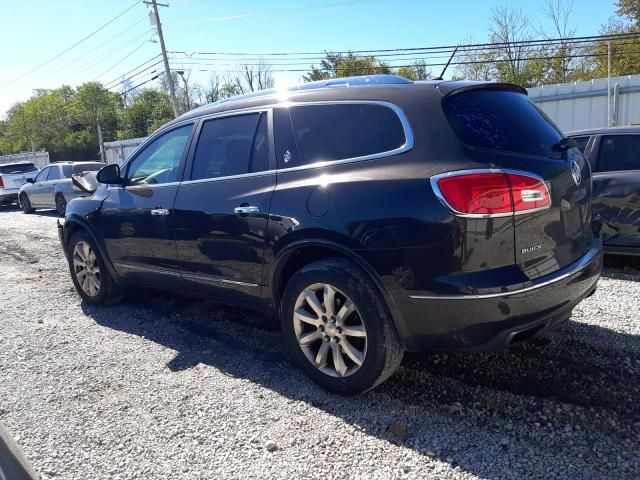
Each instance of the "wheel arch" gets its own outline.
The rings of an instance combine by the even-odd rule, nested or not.
[[[99,241],[97,237],[88,223],[82,219],[75,216],[73,216],[65,220],[63,234],[63,246],[66,257],[70,239],[75,232],[82,231],[89,235],[92,240],[97,247],[99,252],[103,259],[113,279],[120,285],[121,281],[115,270],[105,249],[103,243]]]
[[[296,241],[283,248],[276,257],[271,270],[269,281],[273,303],[278,314],[280,313],[281,299],[287,284],[287,280],[294,273],[304,266],[314,262],[328,258],[345,258],[352,261],[359,266],[374,283],[384,302],[393,320],[396,331],[401,331],[401,314],[390,292],[385,286],[376,271],[356,252],[338,243],[323,239],[308,239]]]

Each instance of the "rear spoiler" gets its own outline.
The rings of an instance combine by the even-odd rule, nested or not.
[[[499,82],[484,82],[462,81],[446,81],[438,84],[436,88],[442,93],[443,97],[446,96],[472,90],[494,90],[509,91],[522,94],[528,96],[528,92],[525,88],[513,83]]]

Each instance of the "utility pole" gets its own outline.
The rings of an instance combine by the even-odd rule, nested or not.
[[[156,0],[152,0],[142,2],[148,5],[152,5],[155,19],[155,23],[157,30],[162,53],[165,72],[174,114],[174,118],[178,116],[178,109],[176,96],[172,77],[166,51],[162,29],[158,9],[158,5],[168,7],[168,4],[158,4]]]
[[[610,39],[607,43],[607,59],[608,63],[607,84],[607,127],[611,127],[611,83],[611,61],[612,53],[611,42]]]
[[[98,122],[97,125],[97,132],[98,136],[99,148],[100,158],[101,162],[105,162],[105,155],[104,146],[103,135],[101,126]]]

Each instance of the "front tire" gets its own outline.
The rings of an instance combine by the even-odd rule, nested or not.
[[[65,198],[63,194],[59,193],[55,195],[55,200],[56,210],[60,217],[64,217],[65,216],[67,203]]]
[[[73,234],[67,246],[67,254],[70,272],[76,290],[83,300],[92,305],[103,305],[119,301],[123,296],[122,292],[113,279],[93,239],[85,231],[79,231]]]
[[[308,264],[294,274],[288,282],[282,299],[281,320],[285,344],[293,361],[312,380],[329,391],[347,395],[356,394],[372,389],[391,376],[400,364],[404,353],[404,348],[397,334],[390,315],[382,297],[368,275],[352,262],[341,258],[332,258]]]
[[[20,197],[20,202],[19,202],[22,207],[23,212],[26,214],[30,214],[34,212],[35,212],[35,210],[32,206],[28,197],[26,193],[22,193]]]

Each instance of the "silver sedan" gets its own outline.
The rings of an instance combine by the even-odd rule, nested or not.
[[[60,216],[64,216],[67,203],[74,198],[89,195],[72,183],[72,176],[80,175],[84,172],[99,170],[106,165],[101,162],[57,162],[46,166],[33,178],[29,178],[19,191],[18,197],[20,205],[25,213],[32,213],[37,208],[55,208]]]

